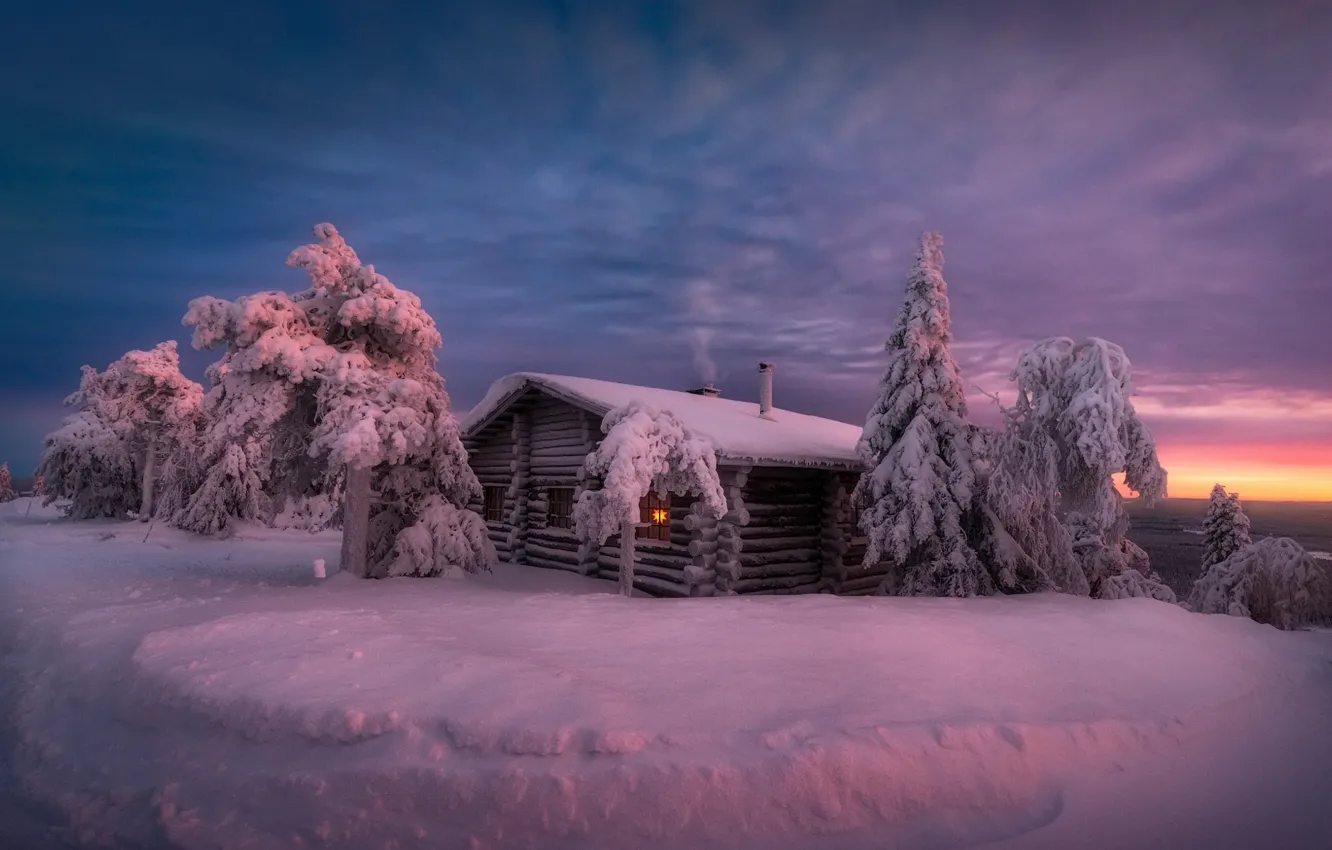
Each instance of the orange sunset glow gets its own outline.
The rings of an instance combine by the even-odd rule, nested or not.
[[[1168,472],[1168,493],[1173,498],[1206,498],[1215,484],[1220,483],[1249,500],[1294,501],[1332,501],[1332,444],[1316,445],[1182,445],[1162,443],[1157,446],[1161,462]],[[1128,494],[1121,484],[1121,492]]]
[[[1204,404],[1166,404],[1153,394],[1162,388],[1149,385],[1134,400],[1136,409],[1157,435],[1158,455],[1168,474],[1168,493],[1174,498],[1206,498],[1217,482],[1251,500],[1294,501],[1332,501],[1332,399],[1309,393],[1285,393],[1218,386],[1215,398]]]

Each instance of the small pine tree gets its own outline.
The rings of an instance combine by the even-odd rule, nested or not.
[[[11,475],[7,462],[5,463],[0,463],[0,503],[12,501],[17,498],[17,494],[13,488],[12,484]]]
[[[46,491],[44,475],[36,474],[33,480],[33,497],[43,497]]]
[[[1250,533],[1251,525],[1241,506],[1238,493],[1228,493],[1219,482],[1212,490],[1206,515],[1203,521],[1204,541],[1204,551],[1202,565],[1204,572],[1213,565],[1219,563],[1252,543]]]
[[[854,495],[866,507],[860,524],[868,539],[865,564],[876,564],[885,554],[895,562],[895,569],[879,590],[904,595],[970,596],[993,593],[996,586],[969,539],[971,529],[977,526],[975,491],[977,485],[962,377],[950,351],[950,307],[943,269],[942,237],[936,233],[924,233],[906,287],[905,299],[885,347],[890,360],[856,450],[866,466]]]

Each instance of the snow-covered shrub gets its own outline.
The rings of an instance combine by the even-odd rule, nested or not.
[[[211,418],[195,475],[202,483],[174,518],[180,526],[210,534],[224,529],[235,519],[270,521],[290,499],[343,501],[342,520],[354,528],[344,539],[344,565],[366,563],[366,575],[437,575],[451,565],[470,570],[484,569],[494,557],[481,517],[463,509],[481,488],[470,468],[433,350],[442,344],[436,326],[415,295],[399,288],[360,260],[331,224],[315,227],[319,242],[293,250],[286,263],[306,270],[312,287],[300,293],[262,292],[229,302],[209,297],[193,300],[184,321],[195,328],[194,343],[199,349],[226,345],[226,354],[208,370],[212,387],[204,400]],[[379,496],[371,508],[370,487]]]
[[[145,520],[155,513],[154,499],[159,479],[165,476],[162,461],[192,446],[202,422],[202,387],[180,374],[177,343],[168,340],[147,351],[130,351],[101,372],[85,365],[79,389],[65,401],[82,409],[66,419],[62,427],[46,437],[46,447],[37,474],[43,478],[47,501],[70,499],[69,514],[75,518],[116,517],[135,512]]]
[[[327,529],[335,526],[341,505],[327,494],[318,494],[307,497],[287,496],[282,510],[275,515],[272,522],[274,528],[315,532]]]
[[[1241,505],[1238,493],[1227,493],[1222,484],[1216,484],[1211,492],[1208,508],[1202,525],[1204,534],[1204,550],[1202,565],[1204,571],[1211,566],[1222,561],[1251,544],[1251,524]]]
[[[574,529],[579,538],[600,544],[620,533],[620,591],[627,596],[632,591],[634,527],[638,522],[640,500],[650,492],[696,495],[716,517],[726,513],[725,495],[717,473],[715,448],[710,441],[692,432],[669,411],[660,411],[639,400],[634,401],[608,412],[602,422],[603,439],[597,450],[586,457],[584,467],[589,478],[601,480],[601,488],[583,491],[574,510]]]
[[[0,463],[0,503],[8,502],[14,500],[19,497],[12,485],[11,474],[7,462]]]
[[[924,233],[906,287],[905,299],[885,347],[890,360],[856,450],[866,466],[853,496],[866,506],[859,522],[868,539],[865,563],[872,564],[886,556],[894,562],[896,572],[880,591],[891,587],[899,595],[970,596],[995,592],[995,583],[973,546],[973,533],[982,518],[976,509],[976,478],[963,384],[959,370],[951,355],[950,307],[943,272],[942,238],[936,233]]]
[[[1111,576],[1101,583],[1098,598],[1106,600],[1141,597],[1176,604],[1178,600],[1176,594],[1155,573],[1147,577],[1135,571],[1129,571]]]
[[[1155,585],[1145,553],[1127,542],[1128,515],[1111,476],[1124,472],[1126,485],[1149,503],[1166,495],[1166,472],[1160,465],[1151,433],[1138,417],[1129,398],[1132,392],[1131,364],[1120,346],[1094,337],[1079,343],[1061,336],[1040,342],[1023,353],[1014,371],[1018,392],[1016,403],[1005,410],[1006,428],[995,450],[993,469],[986,482],[986,501],[1012,538],[1042,567],[1058,591],[1099,596],[1123,594],[1125,583],[1139,584],[1137,579],[1109,580],[1130,571]],[[1171,592],[1162,585],[1146,595],[1164,599]]]
[[[393,554],[386,570],[390,576],[426,576],[445,575],[451,572],[479,572],[488,570],[493,557],[485,524],[472,521],[476,514],[464,507],[460,508],[438,495],[429,495],[416,511],[416,521],[396,535],[393,542]]]
[[[1210,566],[1194,584],[1187,601],[1187,606],[1200,613],[1221,613],[1249,618],[1284,629],[1313,625],[1332,625],[1332,568],[1315,558],[1292,539],[1267,537],[1241,549],[1222,561]]]

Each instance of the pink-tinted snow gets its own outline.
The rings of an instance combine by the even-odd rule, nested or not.
[[[231,540],[204,540],[135,523],[65,523],[21,501],[0,507],[0,589],[14,735],[20,744],[14,765],[28,792],[73,821],[75,835],[187,848],[291,847],[792,848],[964,847],[997,840],[1003,848],[1246,847],[1274,836],[1285,846],[1307,846],[1332,820],[1320,801],[1332,790],[1332,632],[1282,632],[1235,617],[1198,615],[1146,598],[1110,602],[1050,595],[966,600],[808,597],[669,599],[615,597],[613,584],[560,572],[502,565],[491,575],[464,579],[358,581],[337,573],[321,584],[312,577],[314,557],[336,564],[337,537],[247,529]]]
[[[586,378],[518,372],[495,381],[485,397],[460,422],[465,433],[488,417],[508,398],[529,385],[583,405],[601,414],[639,400],[659,410],[670,411],[695,433],[712,439],[721,458],[811,466],[859,466],[855,449],[862,430],[860,426],[775,408],[771,420],[759,417],[757,403],[710,397],[672,390],[637,386]]]

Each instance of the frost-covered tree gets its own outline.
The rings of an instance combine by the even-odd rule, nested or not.
[[[65,403],[82,408],[46,439],[46,447],[37,474],[43,478],[48,502],[58,498],[71,500],[68,513],[75,518],[116,517],[135,511],[144,520],[154,515],[157,484],[163,476],[160,459],[173,456],[193,441],[202,422],[202,387],[181,374],[176,343],[168,340],[147,351],[131,350],[101,372],[85,365],[79,389]]]
[[[1227,493],[1222,484],[1216,484],[1211,492],[1208,508],[1203,522],[1204,540],[1204,550],[1202,565],[1204,572],[1213,565],[1224,560],[1252,543],[1250,534],[1251,524],[1241,505],[1238,493]]]
[[[1225,559],[1209,566],[1193,586],[1187,601],[1187,606],[1200,613],[1219,613],[1251,618],[1284,629],[1315,625],[1332,625],[1332,569],[1327,562],[1320,562],[1292,539],[1268,537],[1240,549]]]
[[[1121,347],[1094,337],[1079,343],[1061,336],[1040,342],[1023,353],[1012,375],[1018,384],[1016,404],[1004,410],[1006,427],[993,448],[992,469],[986,482],[986,503],[1009,536],[1035,561],[1058,591],[1099,596],[1145,595],[1173,601],[1174,595],[1151,572],[1145,554],[1126,539],[1128,516],[1112,476],[1124,472],[1126,485],[1149,503],[1166,495],[1166,474],[1158,460],[1152,435],[1138,417],[1129,398],[1132,392],[1131,365]],[[1130,572],[1139,577],[1115,578]]]
[[[200,486],[176,515],[178,525],[213,534],[237,519],[269,521],[281,510],[320,511],[319,504],[292,509],[291,498],[342,502],[343,568],[358,575],[439,575],[455,567],[469,572],[487,569],[495,556],[482,519],[465,507],[481,488],[470,468],[433,350],[442,345],[438,329],[415,295],[399,288],[360,260],[331,224],[315,227],[319,242],[293,250],[287,262],[306,271],[312,287],[299,293],[263,292],[230,302],[210,297],[193,300],[184,322],[195,327],[194,343],[199,349],[226,345],[226,354],[208,370],[212,386],[204,402],[211,418],[197,467]]]
[[[15,500],[18,496],[12,485],[11,474],[7,462],[0,463],[0,503],[7,502]]]
[[[636,527],[639,522],[640,500],[650,492],[682,495],[696,494],[716,517],[726,513],[725,496],[717,473],[715,448],[709,440],[692,432],[669,411],[660,411],[638,400],[606,413],[601,426],[605,436],[597,450],[586,457],[584,468],[589,479],[601,481],[601,488],[583,491],[574,510],[575,531],[579,538],[601,544],[618,533],[620,540],[619,591],[627,596],[632,594]]]
[[[905,298],[885,347],[890,357],[878,397],[869,414],[856,450],[866,467],[855,490],[855,498],[866,507],[859,522],[868,539],[866,563],[876,563],[885,555],[895,561],[895,571],[882,587],[901,595],[970,596],[995,592],[995,583],[973,546],[972,536],[979,520],[975,511],[976,479],[963,382],[950,352],[950,309],[943,269],[942,237],[935,233],[923,234],[907,283]]]
[[[33,480],[33,488],[32,490],[34,497],[41,497],[45,495],[46,489],[44,476],[40,474],[35,474]]]

